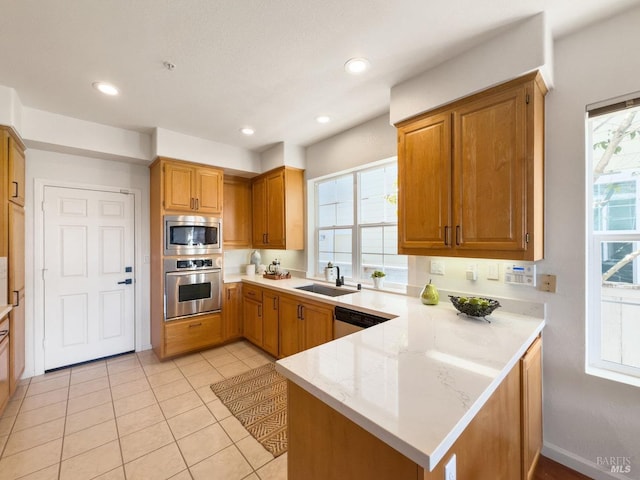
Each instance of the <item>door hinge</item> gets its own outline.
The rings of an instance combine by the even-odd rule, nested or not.
[[[528,92],[526,95],[526,104],[529,104],[530,102],[530,96]]]
[[[528,243],[529,243],[530,239],[530,237],[529,233],[526,233],[525,236],[525,242]]]
[[[128,195],[130,192],[126,189],[120,189],[120,193],[123,194]]]
[[[46,271],[49,269],[43,268],[42,271],[42,280],[44,281],[45,279]]]
[[[45,211],[45,202],[43,202],[45,201],[41,202],[41,209],[44,213]]]

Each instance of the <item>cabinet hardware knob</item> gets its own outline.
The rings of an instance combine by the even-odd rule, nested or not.
[[[198,322],[200,323],[191,324],[190,323],[189,328],[192,328],[202,326],[202,322]]]
[[[462,229],[460,225],[457,225],[456,228],[456,244],[458,247],[461,243],[461,231]]]
[[[447,246],[449,245],[449,232],[450,228],[447,224],[447,226],[444,226],[444,245]]]
[[[262,306],[260,303],[258,306],[258,317],[261,318],[262,316]]]
[[[199,210],[199,200],[197,197],[195,200],[195,210]]]
[[[15,289],[13,292],[15,296],[16,300],[16,303],[15,303],[11,306],[15,307],[19,307],[20,303],[20,298],[19,291],[15,291]]]
[[[18,182],[14,181],[11,182],[15,185],[15,194],[11,197],[14,198],[18,198],[19,194],[19,186]]]

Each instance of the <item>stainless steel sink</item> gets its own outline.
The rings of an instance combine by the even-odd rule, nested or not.
[[[356,293],[359,291],[355,290],[346,289],[339,287],[334,287],[326,285],[313,283],[314,284],[295,287],[295,289],[302,290],[327,296],[334,297],[340,296],[348,294]]]

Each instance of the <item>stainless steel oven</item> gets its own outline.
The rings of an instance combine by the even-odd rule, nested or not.
[[[222,222],[220,218],[214,217],[179,215],[181,216],[164,216],[164,252],[165,256],[191,255],[205,255],[220,254],[222,251]]]
[[[165,287],[165,322],[189,316],[220,311],[222,298],[222,279],[221,256],[207,258],[165,258],[164,263]]]

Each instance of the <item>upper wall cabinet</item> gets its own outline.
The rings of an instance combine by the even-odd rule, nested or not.
[[[164,188],[164,210],[168,211],[198,213],[203,214],[222,214],[223,172],[219,169],[163,158]]]
[[[224,219],[223,236],[224,248],[252,248],[251,227],[252,222],[251,201],[252,189],[250,180],[244,178],[224,175],[224,204],[223,213]]]
[[[539,73],[533,73],[398,124],[399,241],[398,248],[400,254],[472,257],[536,261],[543,258],[544,223],[543,219],[544,149],[544,97],[547,91]]]
[[[255,178],[252,183],[253,243],[254,248],[299,250],[304,248],[304,170],[287,167],[281,167],[270,171]]]

